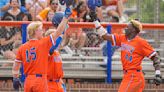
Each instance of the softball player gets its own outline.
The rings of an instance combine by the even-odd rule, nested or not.
[[[108,34],[107,32],[101,25],[97,20],[96,13],[94,12],[92,12],[91,17],[95,20],[94,23],[98,33],[104,40],[107,40],[111,42],[115,46],[119,46],[121,49],[121,60],[124,74],[123,79],[119,88],[119,92],[142,92],[144,88],[145,84],[144,76],[142,72],[142,68],[141,64],[144,57],[146,57],[150,58],[153,62],[153,63],[155,70],[155,81],[156,85],[161,85],[159,84],[163,81],[162,80],[160,69],[160,64],[161,58],[160,60],[159,56],[155,50],[150,45],[146,40],[138,36],[139,32],[142,31],[142,26],[140,22],[132,19],[125,30],[125,34],[121,35],[112,34]]]
[[[46,92],[48,91],[47,82],[47,75],[48,57],[49,51],[52,46],[53,44],[54,46],[54,40],[56,40],[59,35],[61,35],[65,28],[68,21],[69,16],[71,15],[71,11],[70,8],[66,8],[65,12],[65,16],[62,20],[62,21],[58,27],[56,32],[46,37],[42,37],[43,32],[42,29],[43,24],[40,22],[33,22],[28,25],[27,30],[29,38],[29,41],[22,45],[18,50],[18,51],[15,62],[14,62],[12,71],[13,75],[13,85],[15,89],[19,89],[20,84],[19,77],[19,70],[22,63],[24,67],[24,73],[26,76],[24,87],[25,92]]]

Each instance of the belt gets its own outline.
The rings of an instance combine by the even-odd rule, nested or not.
[[[42,77],[42,74],[33,74],[37,77]],[[25,75],[26,77],[30,75]]]
[[[123,70],[124,74],[125,73],[132,71],[141,72],[141,70]]]
[[[49,82],[59,82],[61,80],[59,79],[49,79]]]

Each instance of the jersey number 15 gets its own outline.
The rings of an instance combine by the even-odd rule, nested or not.
[[[33,46],[33,48],[30,48],[30,50],[26,50],[26,61],[28,62],[36,60],[36,50]]]

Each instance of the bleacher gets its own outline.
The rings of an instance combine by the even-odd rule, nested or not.
[[[65,75],[64,78],[69,79],[69,78],[74,79],[104,79],[104,81],[107,77],[107,73],[106,62],[103,61],[105,61],[107,57],[101,56],[71,56],[66,54],[62,54],[63,63],[64,75]],[[120,52],[118,51],[117,50],[112,58],[112,79],[118,80],[116,79],[122,79],[123,72],[122,70],[122,66],[120,60]],[[143,71],[145,74],[145,78],[148,79],[153,79],[154,77],[154,71],[153,62],[147,58],[146,57],[143,61],[142,65],[143,67]],[[0,67],[0,77],[12,77],[11,68],[13,67]],[[83,48],[82,51],[83,53],[86,49],[88,52],[88,50],[93,53],[101,52],[101,48],[97,47],[96,49],[88,48]],[[7,63],[13,63],[13,61],[1,59],[0,62],[0,64]],[[162,69],[161,70],[163,75],[164,73],[164,62],[162,62],[161,65],[162,65]],[[161,59],[164,60],[164,58]],[[160,49],[159,51],[161,51]]]

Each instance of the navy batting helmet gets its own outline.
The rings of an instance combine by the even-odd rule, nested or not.
[[[53,17],[52,20],[52,24],[56,27],[59,25],[62,20],[64,16],[64,12],[56,12]]]

